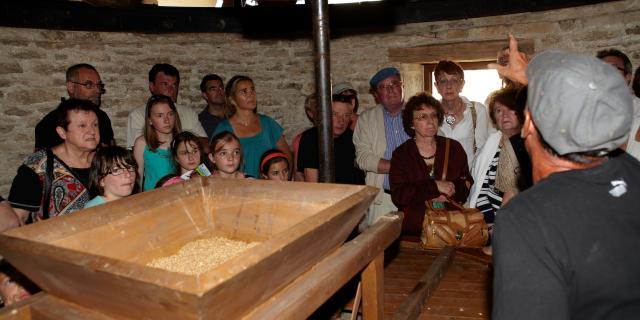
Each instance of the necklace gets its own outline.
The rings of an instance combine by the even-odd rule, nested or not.
[[[237,123],[243,126],[248,127],[251,122],[251,120],[246,121],[242,121],[238,118],[236,119]]]
[[[455,110],[459,110],[462,108],[464,108],[461,100],[460,100],[458,101],[457,101],[453,108],[454,112],[447,112],[445,116],[445,122],[450,125],[454,125],[457,121],[457,120],[455,116]]]
[[[445,122],[450,125],[454,125],[456,123],[456,119],[454,114],[446,114],[445,117]]]

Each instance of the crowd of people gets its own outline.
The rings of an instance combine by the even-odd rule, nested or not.
[[[495,66],[505,82],[503,88],[489,95],[486,104],[470,100],[461,95],[465,82],[463,68],[455,61],[441,60],[435,68],[435,87],[442,97],[439,101],[427,93],[419,93],[405,101],[401,71],[393,67],[382,68],[369,79],[370,91],[378,104],[359,113],[358,91],[349,82],[337,82],[332,86],[331,109],[335,182],[375,186],[380,189],[360,227],[365,228],[390,211],[403,210],[402,235],[410,240],[420,236],[427,202],[433,200],[444,202],[452,201],[481,210],[488,225],[496,224],[497,285],[517,278],[525,261],[511,260],[518,250],[530,250],[517,245],[523,242],[539,250],[550,235],[526,215],[521,222],[513,217],[537,212],[531,201],[545,201],[535,191],[548,197],[573,189],[567,181],[562,182],[567,189],[558,189],[548,181],[532,187],[552,173],[581,169],[606,170],[613,162],[626,167],[609,193],[638,194],[639,172],[627,172],[640,165],[622,150],[638,158],[640,154],[640,99],[631,100],[631,90],[640,91],[638,69],[634,80],[629,57],[614,49],[599,52],[597,62],[564,53],[540,54],[527,69],[528,58],[520,52],[512,37],[510,46],[500,51]],[[247,75],[235,75],[224,84],[222,77],[211,73],[203,77],[200,87],[206,105],[200,113],[177,102],[181,76],[176,68],[168,64],[155,64],[149,72],[149,97],[146,104],[129,112],[125,146],[117,146],[109,117],[100,107],[104,86],[96,69],[87,63],[69,67],[66,75],[67,97],[35,127],[35,152],[25,159],[13,181],[7,204],[3,201],[0,219],[3,230],[74,212],[120,199],[136,192],[143,192],[183,182],[197,175],[242,179],[318,182],[320,165],[317,96],[311,93],[305,101],[305,112],[313,126],[296,136],[291,149],[284,136],[284,128],[272,118],[257,111],[256,83]],[[0,295],[6,305],[25,298],[24,290],[16,295],[16,284],[0,273]],[[561,81],[572,72],[587,73],[571,78],[587,81],[597,71],[600,77],[588,84],[598,93],[578,92]],[[496,303],[510,301],[519,294],[497,288]],[[508,314],[512,307],[498,306],[496,315]],[[560,210],[560,205],[544,213],[545,219],[555,220],[550,213]],[[531,228],[541,234],[527,233],[526,238],[517,231]],[[515,196],[527,189],[535,189],[521,197]],[[557,64],[558,59],[575,63]]]

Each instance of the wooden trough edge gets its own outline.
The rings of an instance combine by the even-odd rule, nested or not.
[[[354,276],[364,268],[371,264],[378,266],[383,261],[384,251],[400,234],[402,217],[402,212],[395,212],[381,217],[374,225],[364,231],[356,238],[346,243],[310,269],[248,314],[243,319],[302,319],[310,315]],[[383,292],[379,291],[368,295],[381,299]],[[372,307],[382,306],[382,301],[371,302]],[[378,314],[377,310],[365,310],[365,313]],[[382,279],[370,279],[370,281],[382,283]],[[376,283],[372,289],[378,288]]]
[[[409,295],[397,309],[393,316],[393,320],[402,320],[417,319],[421,312],[427,300],[433,292],[438,286],[440,281],[448,269],[452,262],[456,252],[455,247],[444,247],[429,268],[422,276]]]

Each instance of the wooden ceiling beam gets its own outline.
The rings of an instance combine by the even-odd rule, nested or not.
[[[505,35],[503,40],[478,41],[450,43],[441,43],[405,48],[393,48],[389,49],[389,57],[390,61],[402,63],[433,63],[442,60],[449,60],[461,62],[466,62],[482,60],[495,60],[498,52],[509,44]],[[520,50],[528,54],[534,54],[534,42],[529,39],[518,39]]]
[[[84,0],[80,1],[95,7],[121,8],[130,8],[136,6],[140,4],[140,0]],[[157,1],[155,1],[157,5]]]

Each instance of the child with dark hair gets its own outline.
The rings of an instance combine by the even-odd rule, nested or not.
[[[125,197],[132,193],[136,178],[137,164],[131,152],[124,148],[117,146],[108,146],[98,150],[93,158],[91,167],[89,189],[91,194],[96,196],[85,204],[85,208],[88,208]]]
[[[260,162],[260,174],[262,179],[270,180],[289,181],[290,179],[290,165],[286,155],[278,149],[272,149],[265,152],[262,156]]]
[[[171,151],[176,169],[176,173],[172,173],[160,179],[155,188],[167,186],[182,182],[190,179],[194,174],[204,176],[209,176],[211,174],[205,164],[206,157],[202,147],[200,138],[188,131],[184,131],[175,136],[171,144]]]

